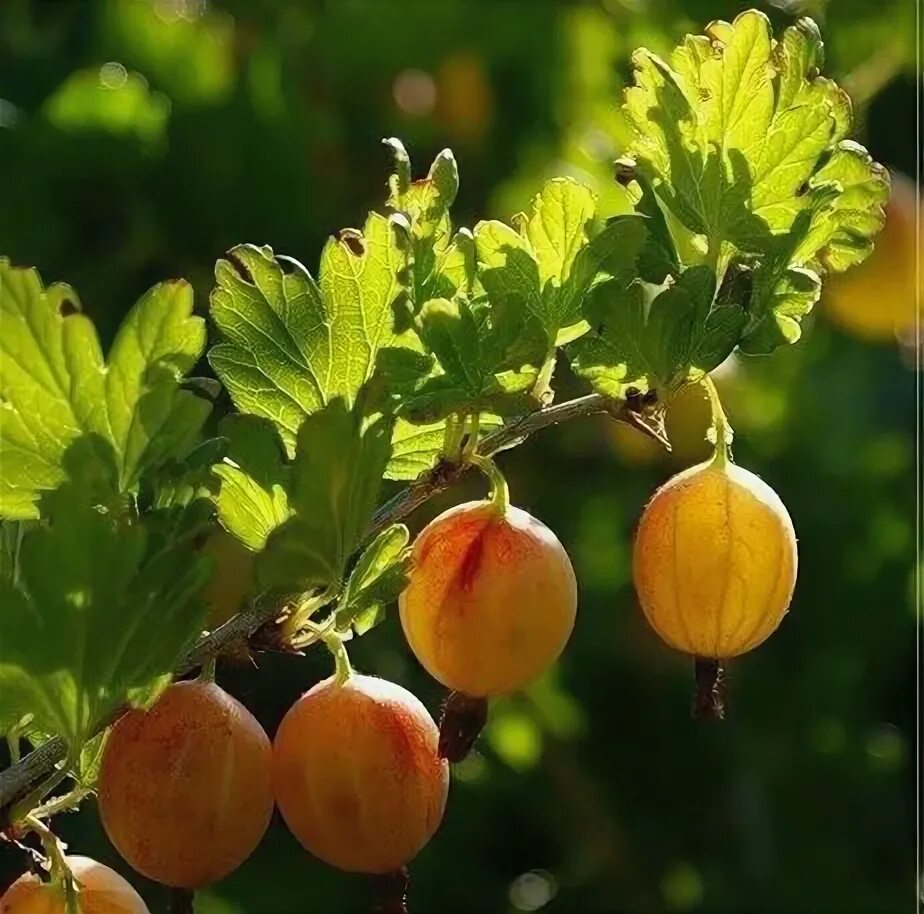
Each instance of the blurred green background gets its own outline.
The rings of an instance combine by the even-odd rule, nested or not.
[[[915,464],[913,356],[892,334],[841,330],[823,301],[802,341],[769,359],[736,360],[723,366],[718,379],[736,430],[735,457],[769,481],[790,509],[800,541],[800,577],[791,614],[768,644],[731,667],[730,719],[721,727],[690,720],[691,668],[650,633],[634,600],[629,559],[633,526],[646,499],[676,468],[703,455],[703,405],[687,397],[667,415],[678,452],[668,460],[626,431],[596,419],[549,431],[501,459],[516,502],[552,526],[572,556],[581,586],[579,625],[556,671],[524,695],[497,702],[476,754],[455,769],[445,825],[413,866],[411,912],[597,914],[670,912],[900,914],[914,905]],[[76,0],[2,0],[0,15],[0,253],[74,285],[106,338],[145,288],[171,275],[191,280],[204,313],[215,260],[233,243],[267,243],[315,268],[324,238],[383,202],[387,161],[379,139],[396,134],[406,142],[419,171],[447,144],[457,153],[463,182],[454,217],[460,225],[521,210],[545,176],[570,173],[593,184],[612,213],[622,206],[609,172],[625,138],[616,102],[635,46],[666,52],[682,34],[750,6],[725,0]],[[828,45],[828,72],[844,82],[856,100],[858,138],[889,167],[914,175],[914,5],[906,0],[781,1],[761,5],[779,27],[803,12],[819,19]],[[277,821],[259,849],[242,869],[196,901],[204,914],[363,911],[369,887],[310,859]],[[225,664],[219,679],[255,711],[270,733],[294,698],[329,671],[329,659],[319,650],[306,657],[260,656],[259,669]],[[394,617],[352,648],[357,667],[401,681],[437,712],[442,695],[410,657]],[[59,824],[73,848],[125,869],[103,837],[92,803]],[[23,866],[20,855],[0,851],[0,884],[6,885]],[[127,873],[159,914],[166,903],[161,889]],[[578,388],[562,372],[559,397]]]

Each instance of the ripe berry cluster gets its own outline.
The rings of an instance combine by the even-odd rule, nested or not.
[[[297,700],[285,716],[272,743],[257,720],[205,672],[198,679],[173,683],[150,710],[131,710],[116,722],[106,742],[98,789],[101,820],[113,845],[136,871],[167,886],[190,890],[213,884],[240,866],[259,845],[276,805],[294,836],[312,855],[344,871],[391,878],[401,897],[405,867],[433,836],[442,821],[449,787],[449,762],[464,757],[487,718],[487,698],[518,691],[550,666],[564,649],[575,622],[578,592],[574,571],[562,544],[542,522],[510,504],[506,482],[491,460],[470,455],[492,482],[491,498],[452,507],[429,523],[416,538],[409,582],[399,600],[401,622],[409,646],[424,668],[450,691],[440,729],[417,697],[393,682],[354,673],[347,662]],[[713,400],[716,445],[713,459],[679,473],[658,490],[643,511],[635,541],[634,579],[641,606],[650,624],[668,645],[697,657],[698,696],[694,710],[705,716],[722,716],[717,680],[721,662],[755,648],[777,628],[790,603],[796,575],[796,541],[790,517],[776,493],[755,475],[731,463],[727,447],[731,432],[708,380]],[[147,910],[137,893],[117,873],[85,857],[62,857],[47,883],[28,873],[15,882],[0,902],[4,913],[65,912],[69,892],[77,892],[84,914],[142,914]]]

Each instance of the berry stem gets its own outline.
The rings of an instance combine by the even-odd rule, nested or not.
[[[405,866],[393,872],[374,877],[375,897],[374,908],[375,914],[408,914],[406,897],[410,879],[408,870]]]
[[[487,722],[488,710],[488,703],[486,698],[476,698],[453,690],[448,696],[443,707],[439,731],[439,756],[453,763],[461,762],[468,754]]]
[[[339,633],[332,629],[321,636],[323,641],[335,659],[335,679],[337,684],[341,686],[353,675],[353,670],[343,638]]]
[[[23,821],[25,828],[39,836],[44,852],[50,863],[50,874],[52,882],[62,886],[64,890],[65,914],[80,914],[81,909],[78,901],[77,890],[74,879],[65,857],[64,848],[57,837],[48,826],[43,823],[34,815],[28,815]]]
[[[193,914],[194,891],[189,889],[175,888],[170,891],[170,897],[168,905],[168,914]]]
[[[505,515],[510,506],[509,489],[505,478],[496,464],[491,458],[474,453],[469,455],[468,460],[480,470],[488,479],[491,487],[489,499],[499,515]]]
[[[702,382],[709,397],[712,414],[712,426],[710,430],[710,435],[715,447],[713,462],[720,468],[726,465],[730,458],[729,450],[734,434],[721,403],[719,395],[712,378],[708,374],[703,377]]]
[[[298,604],[280,627],[280,634],[284,641],[290,643],[297,638],[311,616],[319,609],[333,601],[338,596],[338,587],[332,584],[319,594],[309,597]]]
[[[696,656],[694,662],[696,689],[693,702],[692,715],[695,720],[721,720],[725,717],[724,694],[724,667],[719,659]]]

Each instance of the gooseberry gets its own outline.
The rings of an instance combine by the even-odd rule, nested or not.
[[[494,501],[464,503],[445,512],[429,523],[415,540],[410,581],[399,600],[401,622],[410,648],[427,671],[447,688],[480,698],[516,691],[543,672],[561,653],[572,631],[576,615],[577,589],[572,564],[558,539],[546,526],[523,510],[509,506],[499,509]]]
[[[286,714],[275,737],[273,753],[275,795],[282,816],[295,837],[313,855],[341,870],[371,874],[389,874],[407,864],[431,838],[442,820],[448,789],[448,766],[437,754],[438,732],[433,720],[421,702],[407,690],[387,680],[354,674],[341,684],[334,677],[321,682],[301,697]]]
[[[214,683],[196,679],[170,685],[150,710],[132,710],[117,721],[106,743],[99,781],[99,807],[104,828],[115,847],[134,869],[152,879],[172,887],[195,888],[213,883],[236,869],[254,850],[268,827],[273,808],[270,742],[262,727],[244,706]]]
[[[87,857],[75,855],[64,859],[73,876],[78,892],[81,914],[149,914],[148,909],[139,895],[123,877],[110,868]],[[0,900],[0,913],[5,914],[66,914],[66,903],[64,884],[60,881],[43,882],[36,874],[26,873],[14,882]]]
[[[656,492],[643,512],[634,546],[634,582],[643,611],[656,632],[672,647],[698,657],[720,660],[743,654],[763,642],[778,627],[790,604],[797,571],[796,539],[790,516],[777,494],[755,474],[723,459],[700,464],[677,474]]]

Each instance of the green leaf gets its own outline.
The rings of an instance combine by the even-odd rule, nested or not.
[[[186,508],[201,500],[209,499],[217,493],[217,484],[212,473],[212,466],[223,457],[227,447],[227,441],[221,437],[205,440],[198,445],[181,461],[173,460],[165,464],[151,480],[151,509],[155,511],[178,510]]]
[[[343,632],[352,627],[357,635],[362,635],[383,619],[386,605],[395,601],[407,585],[411,562],[411,551],[408,546],[409,532],[404,525],[394,524],[383,531],[371,542],[355,565],[339,602],[336,614],[336,627]]]
[[[413,309],[417,311],[425,301],[441,295],[451,295],[461,286],[470,284],[474,275],[474,264],[467,259],[465,241],[453,238],[449,211],[460,187],[458,169],[452,150],[444,149],[436,156],[425,178],[413,181],[410,159],[404,146],[396,137],[383,140],[393,154],[393,171],[388,180],[389,193],[387,205],[391,211],[401,216],[408,232],[409,274],[408,288]]]
[[[544,348],[536,348],[530,360],[522,351],[522,341],[517,336],[518,323],[514,307],[492,309],[485,303],[473,306],[460,297],[453,300],[434,299],[426,303],[418,318],[418,333],[425,346],[436,356],[439,370],[428,374],[411,390],[406,391],[401,412],[410,419],[427,423],[453,412],[476,413],[487,411],[503,414],[528,411],[530,404],[523,396],[535,385],[538,374],[537,364],[544,356]]]
[[[220,432],[227,440],[227,449],[223,462],[214,466],[213,471],[221,482],[215,501],[219,520],[223,527],[251,550],[258,552],[264,548],[267,538],[291,515],[287,490],[291,470],[284,462],[283,448],[275,427],[269,421],[250,416],[229,416],[221,422]]]
[[[415,424],[398,417],[395,423],[392,441],[392,452],[385,474],[387,479],[402,481],[413,480],[434,467],[439,460],[445,437],[445,420],[427,424]]]
[[[110,728],[106,729],[86,742],[81,750],[77,764],[73,773],[78,786],[85,789],[90,789],[94,788],[99,778],[106,743],[111,732]]]
[[[0,257],[0,412],[0,462],[4,466],[0,487],[0,516],[27,518],[38,516],[37,502],[40,492],[57,487],[72,470],[99,489],[98,498],[135,491],[141,478],[174,456],[183,455],[195,440],[211,406],[207,401],[180,387],[181,378],[193,367],[205,344],[204,321],[192,316],[193,296],[191,287],[181,280],[159,284],[144,295],[124,319],[105,362],[93,324],[81,313],[75,294],[65,285],[44,288],[36,270],[14,268]]]
[[[741,306],[717,300],[712,269],[702,266],[687,269],[676,281],[658,287],[636,280],[627,285],[617,280],[598,285],[589,299],[585,314],[594,331],[569,346],[568,350],[576,373],[590,381],[599,392],[614,398],[624,398],[629,386],[643,391],[652,388],[674,388],[691,374],[711,371],[729,355],[738,341],[746,316]]]
[[[387,479],[401,481],[413,480],[436,466],[442,454],[446,425],[445,420],[427,424],[415,424],[399,417],[395,423],[392,439],[392,451],[385,475]],[[479,427],[482,435],[500,427],[504,423],[500,416],[484,413],[479,416]]]
[[[204,441],[190,452],[183,461],[170,461],[151,477],[143,488],[139,502],[143,507],[144,520],[152,542],[158,542],[174,548],[181,543],[191,543],[208,532],[214,526],[215,512],[213,500],[218,491],[218,481],[212,473],[212,466],[223,457],[226,445],[226,440],[219,438]]]
[[[525,235],[532,249],[538,268],[540,284],[544,290],[549,284],[560,289],[567,284],[576,258],[588,241],[588,228],[594,217],[597,199],[590,189],[570,179],[559,178],[548,181],[532,202],[531,211],[525,227]]]
[[[549,181],[535,198],[521,234],[498,221],[479,222],[475,230],[480,279],[493,308],[519,306],[526,312],[515,317],[527,326],[519,328],[519,336],[543,341],[547,351],[561,338],[575,338],[576,334],[566,330],[580,323],[583,299],[602,273],[620,273],[635,265],[641,243],[645,238],[639,217],[619,217],[600,230],[594,223],[596,199],[590,190],[571,179],[560,178]]]
[[[68,487],[47,495],[43,511],[50,524],[28,531],[21,545],[19,582],[0,582],[0,690],[8,703],[34,715],[34,728],[64,737],[74,754],[115,708],[169,675],[183,649],[201,629],[203,612],[193,597],[208,577],[208,565],[188,548],[154,546],[141,522],[127,523],[85,504],[81,494]]]
[[[688,36],[666,61],[643,49],[634,55],[635,85],[627,90],[624,111],[633,136],[630,151],[636,160],[639,184],[653,194],[684,265],[708,263],[720,277],[734,260],[755,269],[754,300],[737,302],[751,312],[742,334],[748,351],[764,351],[799,338],[799,321],[816,299],[819,285],[810,283],[807,271],[821,276],[827,270],[842,270],[861,261],[872,248],[871,237],[883,226],[888,177],[863,148],[844,140],[852,122],[849,99],[833,82],[817,75],[824,56],[818,29],[810,19],[801,19],[774,42],[767,16],[752,9],[731,22],[713,22],[702,36]]]
[[[365,417],[359,405],[350,410],[344,400],[338,398],[307,419],[299,431],[290,481],[288,503],[293,515],[268,537],[264,551],[258,558],[258,577],[266,586],[294,592],[337,583],[342,579],[349,557],[361,543],[374,509],[391,450],[392,421],[383,416]]]
[[[299,262],[250,245],[236,247],[216,267],[217,288],[212,292],[211,315],[222,341],[210,350],[209,360],[240,412],[269,419],[276,425],[290,456],[294,451],[298,431],[305,418],[339,397],[352,405],[360,389],[372,377],[379,352],[390,346],[414,345],[411,338],[396,333],[395,311],[402,289],[397,274],[405,268],[406,257],[399,248],[394,227],[387,218],[375,213],[369,216],[363,234],[349,228],[328,241],[322,254],[318,283]]]
[[[456,197],[459,186],[459,177],[457,165],[451,150],[445,149],[438,154],[431,166],[426,178],[412,182],[410,159],[401,141],[396,138],[388,138],[382,142],[392,150],[394,161],[394,171],[388,180],[389,189],[388,206],[406,216],[416,238],[432,238],[445,227],[450,208]]]

